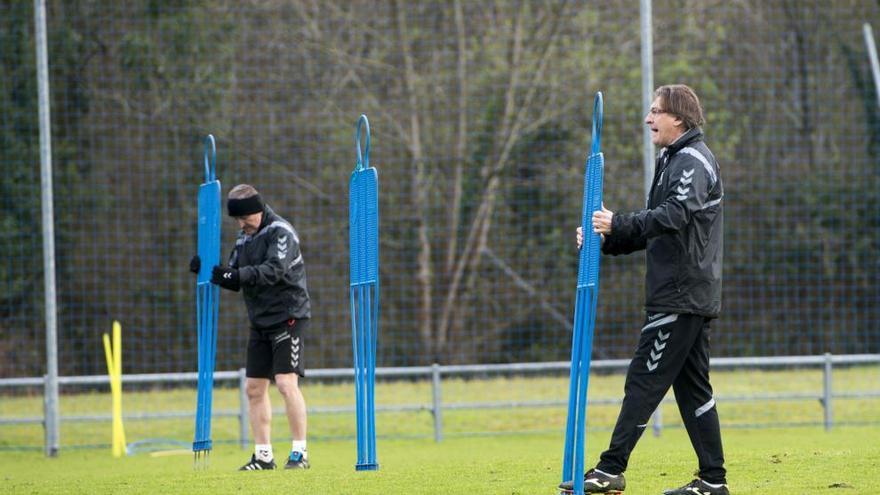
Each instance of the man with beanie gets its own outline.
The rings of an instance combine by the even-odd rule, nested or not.
[[[255,443],[255,452],[250,461],[239,469],[244,471],[276,469],[270,436],[270,428],[272,411],[268,392],[270,383],[273,379],[284,400],[286,413],[292,437],[292,446],[285,469],[309,469],[306,445],[306,405],[298,383],[299,377],[304,376],[303,341],[310,318],[310,300],[307,288],[304,262],[297,233],[290,223],[276,214],[262,199],[257,190],[249,184],[239,184],[229,191],[227,204],[228,214],[237,220],[241,230],[226,266],[213,266],[211,281],[225,289],[243,293],[251,326],[247,349],[246,384],[250,422]],[[196,256],[191,263],[191,270],[197,273],[201,262]]]

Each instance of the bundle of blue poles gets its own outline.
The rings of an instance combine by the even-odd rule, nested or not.
[[[601,244],[601,236],[592,230],[592,213],[602,208],[604,157],[601,151],[601,132],[603,116],[603,99],[601,91],[595,96],[592,123],[592,140],[590,154],[585,165],[582,215],[580,224],[583,234],[583,243],[580,251],[572,338],[570,382],[562,476],[562,482],[574,481],[572,494],[583,495],[584,486],[580,481],[584,468],[585,437],[587,409],[587,396],[599,283],[599,267]]]

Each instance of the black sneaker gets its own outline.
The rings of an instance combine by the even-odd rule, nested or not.
[[[622,493],[626,485],[625,479],[622,473],[616,476],[610,476],[590,468],[584,476],[584,493],[602,493],[618,495]],[[560,483],[559,488],[565,492],[573,492],[574,488],[571,481]]]
[[[674,489],[667,490],[662,493],[665,495],[729,495],[729,491],[727,485],[723,484],[718,487],[711,486],[702,480],[700,479],[695,479],[684,486]]]
[[[273,459],[268,462],[264,462],[257,459],[255,455],[252,455],[251,460],[239,469],[241,471],[270,470],[276,470],[276,465]]]
[[[284,469],[309,469],[310,466],[308,460],[304,457],[302,453],[297,451],[291,451],[287,462]]]

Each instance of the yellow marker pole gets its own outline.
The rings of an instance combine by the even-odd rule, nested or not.
[[[111,448],[113,457],[122,457],[125,453],[126,443],[122,419],[122,399],[121,376],[121,325],[115,320],[113,326],[113,344],[111,348],[111,337],[104,333],[103,340],[111,389],[112,407],[112,432]]]
[[[115,408],[115,397],[116,393],[115,389],[114,370],[114,362],[109,335],[105,333],[103,336],[103,341],[110,385],[111,392],[112,408],[113,413],[112,418],[112,426],[111,430],[112,434],[111,441],[111,450],[114,457],[120,457],[117,447],[116,433]]]
[[[114,404],[117,433],[116,437],[119,444],[120,455],[124,455],[126,451],[126,447],[127,443],[123,425],[122,414],[122,364],[121,325],[118,321],[114,321],[113,326],[113,343],[115,359],[115,372],[117,394],[115,395]]]

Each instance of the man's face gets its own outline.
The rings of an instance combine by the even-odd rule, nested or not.
[[[659,96],[652,103],[650,109],[645,118],[645,122],[649,127],[651,131],[651,140],[654,145],[660,147],[665,147],[671,144],[680,136],[684,133],[683,122],[673,114],[667,113]]]
[[[258,229],[262,220],[262,212],[252,214],[243,216],[234,217],[239,225],[240,229],[250,236],[257,232]]]

